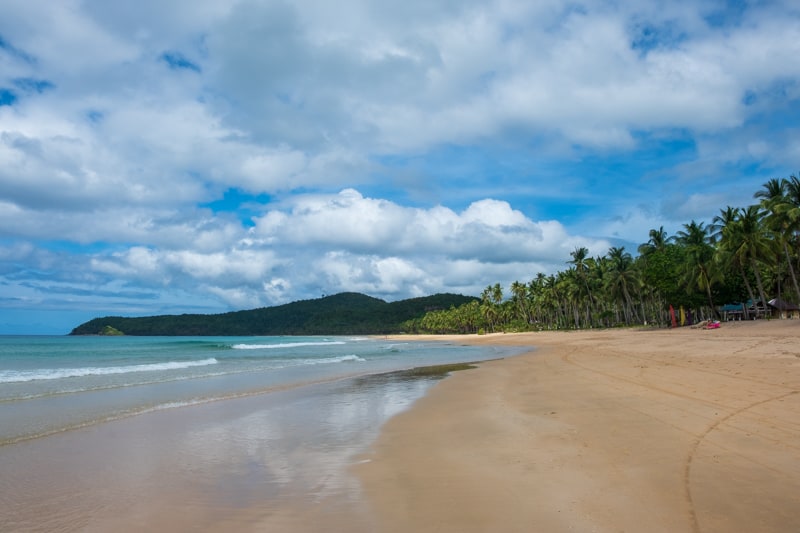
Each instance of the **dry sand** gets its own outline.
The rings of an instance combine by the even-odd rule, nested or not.
[[[456,342],[490,343],[537,346],[537,351],[522,356],[481,364],[478,370],[458,372],[438,385],[410,410],[391,419],[357,471],[370,509],[369,529],[381,532],[501,532],[570,531],[729,532],[800,531],[800,320],[724,323],[720,329],[620,330],[453,337]]]

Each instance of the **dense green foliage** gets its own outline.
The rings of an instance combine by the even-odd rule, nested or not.
[[[800,266],[800,179],[793,175],[787,179],[771,179],[753,196],[760,202],[745,208],[726,207],[709,226],[691,220],[675,236],[668,236],[662,228],[649,230],[649,240],[638,247],[638,256],[634,257],[622,247],[612,247],[605,256],[592,258],[583,246],[572,251],[568,268],[553,275],[538,274],[527,283],[515,282],[510,285],[510,297],[506,298],[499,284],[487,286],[479,300],[431,312],[406,324],[406,331],[430,333],[466,333],[607,327],[626,325],[666,325],[670,323],[669,307],[683,308],[697,320],[719,317],[719,305],[745,302],[758,303],[754,316],[764,315],[765,303],[776,296],[793,303],[800,303],[797,271]]]
[[[125,334],[110,325],[107,325],[100,330],[99,335],[106,336],[121,336]]]
[[[415,318],[420,318],[427,312],[461,305],[477,298],[451,294],[443,294],[388,303],[382,300],[355,293],[343,293],[318,299],[301,301],[279,306],[211,315],[197,314],[170,315],[141,317],[106,317],[94,319],[75,328],[70,335],[95,335],[117,330],[128,335],[203,336],[276,335],[386,334],[402,332],[403,323]]]

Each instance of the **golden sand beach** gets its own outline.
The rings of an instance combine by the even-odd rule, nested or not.
[[[481,364],[479,369],[457,372],[437,386],[409,410],[391,419],[362,463],[353,469],[362,482],[370,530],[385,532],[551,532],[566,531],[733,532],[800,531],[800,320],[724,323],[720,329],[618,330],[513,334],[438,338],[455,342],[488,343],[537,346],[530,354]]]
[[[291,452],[309,468],[320,470],[314,485],[295,493],[287,483],[270,484],[269,472],[290,472],[289,457],[272,450],[269,439],[287,420],[270,418],[270,405],[283,406],[276,397],[255,396],[151,413],[6,447],[0,484],[4,502],[17,502],[16,518],[32,528],[5,527],[12,531],[278,531],[282,533],[329,531],[376,533],[413,532],[800,532],[800,320],[724,323],[720,329],[630,329],[440,337],[424,336],[422,340],[535,347],[521,355],[478,364],[478,368],[455,372],[429,389],[426,395],[384,424],[373,442],[348,455],[353,443],[345,443],[342,453],[313,449],[314,442],[295,435]],[[23,495],[13,480],[30,480]],[[340,392],[323,398],[345,398]]]

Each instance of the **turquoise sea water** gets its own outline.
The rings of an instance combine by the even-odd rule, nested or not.
[[[424,365],[488,359],[503,356],[509,352],[498,348],[470,347],[439,343],[395,342],[359,337],[62,337],[0,336],[0,445],[145,412],[184,406],[353,376],[378,373]]]
[[[375,338],[331,337],[40,337],[0,336],[0,510],[0,531],[214,530],[240,514],[256,521],[266,516],[281,516],[293,508],[302,517],[308,504],[317,509],[326,501],[348,506],[360,501],[358,484],[346,471],[377,436],[381,425],[425,394],[435,380],[406,378],[391,372],[426,365],[494,359],[520,353],[520,348],[479,347],[433,342],[398,342]]]

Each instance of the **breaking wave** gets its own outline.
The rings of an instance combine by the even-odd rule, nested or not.
[[[213,365],[219,362],[214,358],[200,360],[179,362],[175,361],[168,362],[108,367],[57,368],[53,369],[19,370],[0,371],[0,383],[6,383],[25,382],[39,380],[49,380],[96,375],[108,375],[183,369],[193,367]]]

